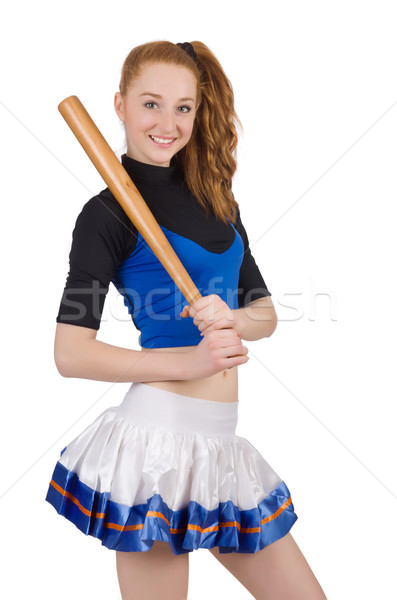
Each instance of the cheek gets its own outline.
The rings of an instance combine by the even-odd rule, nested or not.
[[[188,120],[187,118],[186,121],[184,123],[184,127],[183,129],[184,135],[190,138],[191,135],[193,130],[194,122],[194,117]]]
[[[153,114],[148,111],[140,114],[128,115],[128,121],[126,121],[126,125],[131,133],[136,134],[143,133],[148,130],[152,128],[155,124],[155,118]]]

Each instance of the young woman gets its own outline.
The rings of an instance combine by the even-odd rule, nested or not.
[[[211,51],[201,42],[174,44],[165,41],[145,44],[132,49],[123,66],[120,87],[115,96],[115,111],[125,126],[127,149],[121,160],[202,295],[190,307],[134,226],[130,222],[108,188],[87,202],[76,222],[70,256],[70,269],[57,319],[55,361],[62,376],[133,383],[120,406],[107,409],[89,427],[63,450],[54,471],[46,499],[63,515],[85,533],[99,538],[106,547],[116,550],[117,571],[123,600],[187,599],[189,552],[206,547],[257,599],[320,600],[326,597],[289,531],[297,518],[287,486],[248,440],[235,435],[239,400],[237,367],[248,362],[247,349],[242,342],[271,336],[278,321],[266,284],[250,252],[248,240],[232,190],[232,177],[236,168],[237,121],[231,84]],[[106,294],[111,281],[119,290],[139,332],[141,351],[116,347],[96,339]]]

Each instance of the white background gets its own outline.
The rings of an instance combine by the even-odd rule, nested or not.
[[[69,94],[78,95],[114,150],[122,144],[122,131],[112,105],[123,61],[134,45],[162,38],[175,42],[202,40],[215,52],[234,86],[237,111],[243,123],[234,188],[253,253],[267,283],[279,317],[279,326],[271,338],[249,343],[250,361],[240,369],[240,408],[238,434],[248,438],[288,484],[299,519],[291,531],[330,600],[397,598],[397,583],[395,579],[397,494],[395,425],[396,253],[395,231],[397,120],[395,2],[378,1],[189,2],[75,1],[63,2],[8,2],[1,15],[0,144],[2,227],[1,333],[3,350],[2,412],[0,423],[1,488],[1,564],[0,595],[8,600],[34,597],[120,599],[113,553],[63,519],[44,499],[56,460],[64,446],[106,408],[119,403],[129,385],[62,379],[52,359],[55,319],[67,271],[72,228],[83,204],[105,186],[58,112],[58,103]],[[208,552],[191,554],[189,599],[253,598]],[[138,336],[115,293],[108,296],[99,339],[137,349]]]

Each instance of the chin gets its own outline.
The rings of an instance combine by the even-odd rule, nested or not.
[[[168,166],[168,165],[173,157],[176,153],[177,152],[172,152],[172,153],[165,155],[166,154],[160,155],[150,156],[150,160],[157,165],[162,166]]]

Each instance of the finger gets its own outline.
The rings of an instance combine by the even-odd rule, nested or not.
[[[229,358],[239,356],[244,357],[248,355],[248,350],[245,346],[238,345],[227,346],[223,348],[219,348],[217,352],[215,352],[217,358]]]
[[[234,321],[232,313],[227,307],[226,311],[224,306],[220,306],[214,311],[210,310],[209,314],[206,310],[202,310],[197,313],[196,314],[193,320],[194,324],[201,330],[205,329],[222,321],[222,326],[231,327]],[[216,328],[220,328],[218,324]]]
[[[191,306],[191,315],[192,317],[196,316],[200,319],[204,319],[206,315],[210,314],[211,316],[223,309],[228,309],[228,305],[217,295],[213,294],[208,296],[204,296],[195,301]]]
[[[206,297],[202,297],[190,304],[190,315],[192,318],[196,316],[198,312],[207,306]]]
[[[212,347],[215,352],[218,350],[224,351],[226,349],[233,349],[233,351],[237,351],[238,354],[243,353],[247,353],[248,349],[241,343],[241,339],[236,336],[228,338],[223,338],[212,341]]]
[[[235,329],[231,328],[223,328],[221,329],[213,329],[210,331],[207,329],[203,331],[203,336],[210,339],[208,341],[227,340],[231,341],[233,339],[241,343],[240,335]]]
[[[213,318],[216,313],[216,311],[211,307],[208,306],[196,311],[193,318],[194,322],[197,324],[204,321],[208,320],[209,318]]]
[[[225,368],[229,369],[234,367],[237,366],[242,365],[248,362],[249,360],[249,356],[245,355],[247,356],[239,356],[229,357],[224,359],[225,363]]]
[[[209,294],[211,295],[203,296],[193,302],[191,306],[197,311],[202,309],[212,304],[223,303],[223,301],[218,295],[214,294]]]
[[[201,336],[211,331],[223,329],[232,329],[232,324],[228,321],[229,320],[225,318],[212,324],[207,327],[205,327],[202,323],[199,327],[200,332],[201,330]]]

